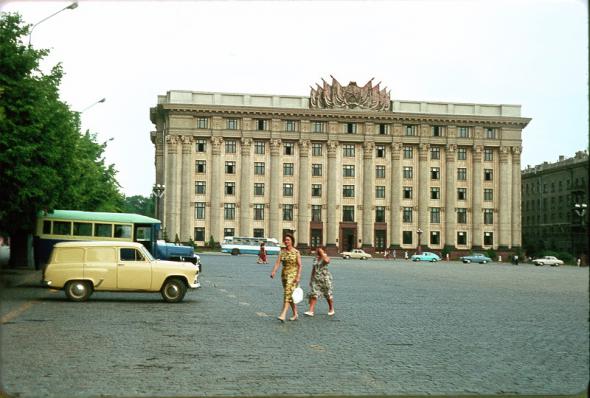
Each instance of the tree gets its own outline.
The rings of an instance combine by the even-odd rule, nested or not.
[[[149,197],[145,197],[141,195],[135,195],[133,196],[125,197],[123,210],[124,212],[141,214],[150,217],[155,217],[154,199]]]

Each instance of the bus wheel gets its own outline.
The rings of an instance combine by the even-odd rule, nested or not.
[[[234,248],[233,250],[232,248],[231,255],[238,255],[240,254],[240,250],[236,248]]]
[[[73,301],[79,301],[77,302],[85,301],[89,298],[93,291],[93,288],[91,283],[87,281],[73,280],[75,281],[69,281],[65,286],[65,293],[68,298]]]

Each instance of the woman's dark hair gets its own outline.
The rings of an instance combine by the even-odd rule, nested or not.
[[[287,236],[288,237],[291,239],[292,245],[293,246],[295,246],[295,240],[292,234],[288,233],[286,234],[284,234],[283,238],[283,242]]]

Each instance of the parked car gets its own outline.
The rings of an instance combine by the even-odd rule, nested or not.
[[[371,254],[366,253],[364,250],[360,249],[353,249],[352,251],[348,251],[344,252],[341,253],[341,257],[344,259],[357,259],[366,260],[372,258]]]
[[[545,257],[538,258],[533,260],[532,262],[537,266],[549,265],[552,266],[559,266],[564,264],[564,262],[553,256],[543,256]]]
[[[489,262],[492,262],[492,259],[480,253],[472,253],[471,255],[460,257],[461,261],[464,263],[480,263],[485,264]]]
[[[426,261],[433,262],[440,261],[441,259],[437,254],[430,252],[423,252],[420,254],[415,254],[411,256],[411,260],[416,262],[417,261]]]
[[[47,287],[55,289],[64,289],[66,296],[73,301],[86,301],[94,291],[158,292],[160,292],[166,302],[182,302],[188,288],[199,288],[199,265],[191,262],[181,262],[156,260],[142,244],[134,242],[90,241],[56,243],[54,247],[48,264],[43,273],[43,284]]]

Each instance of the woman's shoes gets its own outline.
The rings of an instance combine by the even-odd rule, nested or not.
[[[333,310],[331,311],[330,312],[329,310],[328,315],[331,316],[335,315],[335,311]]]
[[[298,315],[294,315],[294,316],[288,319],[291,321],[296,321],[298,319]]]
[[[277,317],[278,320],[282,322],[285,322],[285,318],[283,318],[279,316],[280,317]]]
[[[306,311],[305,313],[304,311],[304,315],[312,317],[314,316],[314,312],[310,311]]]

